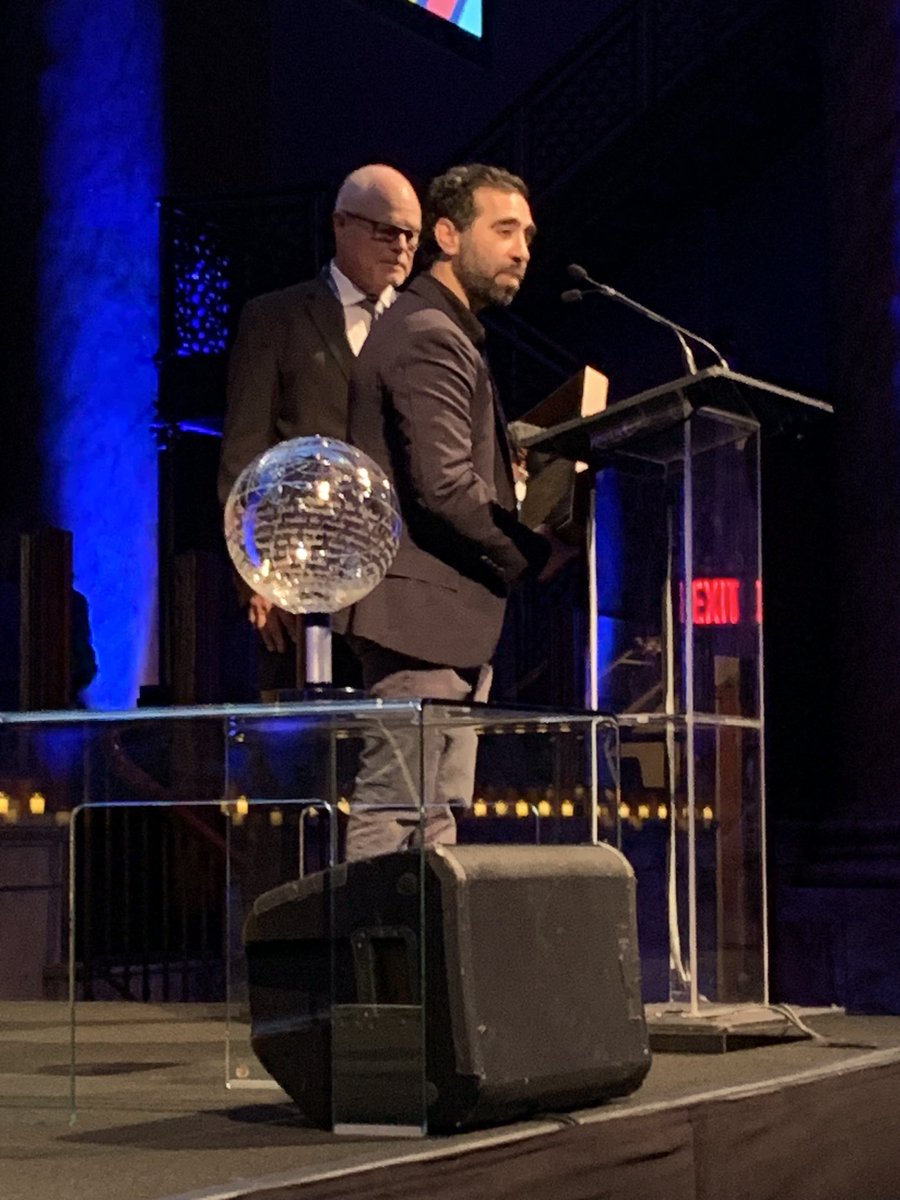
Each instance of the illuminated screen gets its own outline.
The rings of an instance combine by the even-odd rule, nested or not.
[[[483,0],[410,0],[410,2],[448,21],[476,37],[482,37],[482,20]]]

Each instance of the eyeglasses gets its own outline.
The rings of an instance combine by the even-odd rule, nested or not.
[[[343,216],[350,218],[368,227],[370,235],[374,240],[383,243],[391,243],[399,239],[405,239],[408,248],[413,251],[418,247],[420,235],[418,231],[381,222],[376,221],[365,216],[344,210],[339,210]]]

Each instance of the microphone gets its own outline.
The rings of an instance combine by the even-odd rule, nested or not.
[[[674,333],[679,342],[686,371],[690,374],[697,374],[697,368],[693,353],[686,340],[688,338],[710,350],[724,369],[729,369],[727,361],[712,343],[671,320],[657,313],[606,284],[600,283],[590,277],[584,267],[579,264],[573,263],[566,268],[570,277],[588,284],[590,290],[570,289],[562,293],[561,300],[566,303],[571,303],[584,298],[587,294],[598,293],[621,303],[647,318],[668,328]]]

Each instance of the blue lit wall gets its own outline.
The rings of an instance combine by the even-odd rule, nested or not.
[[[87,596],[99,671],[86,699],[94,707],[119,708],[133,705],[154,637],[156,558],[156,451],[151,429],[156,382],[152,358],[157,344],[157,222],[155,199],[162,187],[161,20],[155,0],[45,0],[43,8],[48,65],[41,78],[43,221],[40,240],[38,358],[45,417],[40,444],[47,463],[47,510],[53,521],[74,533],[75,586]]]

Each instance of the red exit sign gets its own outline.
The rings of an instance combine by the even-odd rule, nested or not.
[[[762,622],[762,588],[760,579],[749,585],[737,577],[698,577],[693,579],[691,591],[692,599],[691,609],[694,624],[698,626],[736,626],[745,621]],[[682,588],[682,621],[684,619]]]

